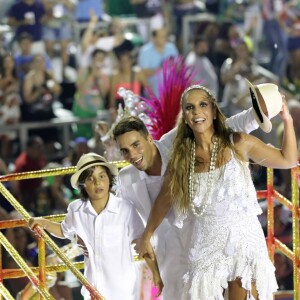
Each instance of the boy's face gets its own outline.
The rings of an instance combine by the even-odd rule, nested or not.
[[[151,136],[145,137],[140,132],[136,131],[131,131],[123,134],[117,137],[116,140],[118,146],[124,159],[141,171],[146,171],[152,166],[154,158],[153,157],[152,146],[153,142]]]
[[[85,189],[91,201],[100,200],[107,200],[109,196],[110,183],[108,175],[105,167],[100,166],[96,166],[93,172],[90,176],[86,178],[85,182]]]

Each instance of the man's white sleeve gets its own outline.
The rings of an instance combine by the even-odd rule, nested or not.
[[[247,109],[249,110],[245,110],[238,114],[226,119],[226,125],[234,131],[238,132],[242,132],[249,133],[257,129],[259,126],[254,116],[254,109],[252,108]]]

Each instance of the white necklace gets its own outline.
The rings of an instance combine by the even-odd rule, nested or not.
[[[216,137],[213,138],[213,142],[212,153],[210,163],[208,175],[207,187],[207,191],[204,198],[202,207],[201,208],[195,207],[195,205],[193,201],[194,199],[194,175],[195,153],[195,139],[193,142],[191,150],[191,158],[190,162],[189,179],[189,191],[190,205],[192,212],[195,216],[200,217],[204,214],[209,203],[210,195],[213,179],[213,172],[215,169],[217,157],[218,141]]]

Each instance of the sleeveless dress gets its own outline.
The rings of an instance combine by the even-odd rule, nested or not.
[[[254,282],[258,291],[260,300],[273,300],[273,294],[278,288],[275,276],[275,269],[269,258],[265,239],[262,228],[257,217],[262,212],[257,201],[256,192],[247,163],[240,161],[231,153],[231,158],[225,165],[213,171],[213,182],[206,210],[201,217],[195,216],[190,210],[185,214],[177,214],[175,225],[182,228],[182,242],[188,255],[188,270],[184,277],[184,287],[182,299],[197,300],[224,300],[223,292],[228,286],[228,282],[240,278],[244,289],[248,291],[247,299],[255,299],[251,294],[251,284]],[[195,195],[194,202],[196,209],[202,206],[207,190],[208,173],[194,173],[194,180]]]

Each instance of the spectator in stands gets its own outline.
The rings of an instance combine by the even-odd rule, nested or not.
[[[263,28],[264,36],[266,39],[267,45],[271,53],[271,55],[268,68],[281,79],[284,77],[285,71],[288,59],[288,38],[287,33],[285,30],[285,20],[286,13],[284,4],[285,0],[262,0],[263,18]]]
[[[107,75],[103,73],[103,64],[105,59],[106,53],[99,49],[93,50],[91,65],[87,68],[81,69],[78,75],[77,84],[77,90],[73,107],[73,111],[74,115],[82,119],[87,118],[97,118],[97,112],[105,109],[106,105],[106,101],[109,91],[109,79]],[[76,137],[82,137],[91,138],[93,135],[92,124],[77,124],[77,128],[76,128],[74,133]]]
[[[49,121],[55,117],[53,107],[53,103],[61,92],[60,85],[55,81],[53,77],[46,69],[44,56],[40,54],[36,54],[33,59],[31,71],[25,76],[22,92],[23,97],[22,112],[22,120],[30,122],[35,121]],[[35,129],[30,131],[31,134],[40,135],[47,144],[50,144],[56,141],[58,133],[56,128],[48,128],[44,129]]]
[[[130,51],[131,49],[122,48],[120,47],[118,51],[115,51],[116,57],[117,57],[118,67],[113,74],[111,79],[110,100],[109,108],[112,111],[113,119],[116,117],[116,112],[120,103],[124,109],[124,101],[122,97],[118,95],[118,91],[120,87],[131,90],[135,94],[141,96],[142,94],[142,89],[146,87],[148,84],[147,80],[144,74],[140,69],[140,68],[134,65],[134,57],[132,52]]]
[[[26,150],[20,153],[20,155],[16,158],[15,165],[14,173],[33,171],[40,170],[44,168],[46,164],[46,160],[44,156],[44,142],[40,137],[36,136],[31,136],[28,140],[26,146]],[[27,209],[30,208],[30,203],[32,200],[32,196],[35,190],[41,186],[42,180],[41,178],[32,179],[22,180],[17,181],[15,194],[20,203]]]
[[[300,104],[299,99],[292,99],[287,102],[291,116],[292,116],[297,139],[299,163],[300,163]],[[291,171],[289,170],[280,170],[281,180],[282,180],[279,189],[283,194],[283,195],[289,199],[291,199]],[[277,129],[277,140],[279,141],[282,137],[283,131],[283,127],[280,125]],[[280,145],[275,145],[278,146]],[[300,201],[299,204],[300,206]]]
[[[46,51],[49,56],[52,57],[54,56],[54,47],[56,42],[58,42],[60,49],[61,57],[65,56],[68,49],[68,45],[70,40],[72,40],[72,23],[74,19],[75,4],[74,0],[63,0],[65,1],[57,0],[42,0],[48,17],[43,27],[43,38],[45,42],[46,46]]]
[[[111,75],[115,62],[112,56],[110,55],[115,48],[124,48],[124,47],[132,49],[134,45],[130,40],[125,38],[124,31],[124,26],[119,19],[112,19],[108,26],[106,29],[98,27],[98,17],[93,10],[90,13],[90,20],[81,40],[81,48],[79,52],[80,56],[79,65],[80,68],[87,68],[91,63],[91,54],[95,49],[99,49],[104,51],[108,54],[105,58],[103,65],[103,69],[107,75]]]
[[[215,45],[217,40],[219,36],[220,24],[214,21],[201,21],[203,22],[199,22],[198,27],[195,31],[195,36],[203,36],[207,41],[209,50],[207,54],[207,56],[214,66],[217,72],[220,69],[216,67],[215,58]]]
[[[274,204],[274,234],[277,239],[286,245],[290,248],[292,248],[292,238],[293,240],[292,233],[292,226],[291,211],[280,203],[275,199]],[[259,217],[259,219],[263,228],[266,237],[267,235],[267,201],[263,201],[259,203],[261,207],[263,212]]]
[[[10,241],[13,246],[19,254],[31,268],[37,265],[37,245],[33,236],[27,228],[22,227],[18,227],[13,229],[13,235]],[[25,276],[26,277],[14,278],[5,280],[5,285],[8,289],[12,295],[14,299],[18,299],[16,295],[21,290],[30,282],[29,278]],[[16,269],[20,267],[18,265],[9,253],[5,253],[3,261],[3,268],[12,269]]]
[[[107,35],[107,33],[105,29],[99,29],[97,25],[98,21],[98,17],[95,12],[92,10],[90,12],[90,17],[89,22],[83,34],[80,44],[78,56],[79,68],[86,68],[90,66],[91,60],[90,62],[92,52],[95,50],[97,41],[100,40],[98,39]]]
[[[193,66],[195,70],[197,70],[196,76],[194,78],[194,82],[201,82],[201,84],[209,89],[218,97],[219,84],[217,75],[213,65],[207,56],[209,50],[209,46],[207,40],[204,36],[194,38],[194,49],[188,53],[185,61],[187,65]]]
[[[164,0],[130,0],[130,2],[137,18],[138,18],[137,29],[139,33],[139,34],[144,42],[148,42],[149,38],[149,23],[151,24],[164,19],[168,13],[163,9],[167,6],[163,4]]]
[[[58,101],[62,104],[64,109],[71,111],[74,100],[76,89],[76,82],[78,74],[77,66],[78,66],[76,53],[74,53],[72,45],[63,55],[63,57],[57,55],[51,58],[51,63],[53,67],[53,71],[51,73],[56,81],[61,87],[61,92],[58,97]]]
[[[68,154],[62,161],[63,168],[64,167],[68,167],[75,166],[82,155],[92,151],[88,144],[88,139],[84,137],[76,137],[70,144],[70,150]],[[73,189],[70,183],[70,180],[71,174],[67,174],[66,176],[65,174],[63,181],[64,181],[64,185],[72,191],[75,198],[78,196],[77,190]]]
[[[32,49],[32,36],[25,32],[19,35],[18,40],[20,50],[19,54],[15,55],[15,62],[17,71],[17,75],[21,83],[24,79],[26,74],[30,71],[31,65],[34,55]],[[45,59],[46,65],[46,69],[50,72],[52,72],[52,67],[51,62],[48,56],[44,53],[43,55]]]
[[[289,91],[290,93],[296,97],[298,97],[300,92],[300,41],[298,45],[298,43],[291,43],[289,50],[288,57],[287,70],[286,68],[285,76],[282,83],[283,87]]]
[[[147,79],[148,79],[149,85],[158,97],[158,84],[161,80],[162,72],[162,65],[165,60],[171,57],[174,57],[178,55],[178,51],[176,47],[172,42],[168,42],[168,33],[166,27],[162,28],[157,28],[152,31],[152,41],[147,43],[140,48],[138,55],[138,64],[142,69]]]
[[[5,212],[9,213],[14,209],[12,205],[10,203],[4,196],[4,195],[0,193],[0,206]],[[15,193],[17,190],[17,181],[6,181],[2,182],[2,183],[6,189],[7,189],[16,197]],[[4,160],[0,158],[0,174],[1,176],[9,174],[9,170],[8,166]],[[0,209],[0,220],[2,215],[2,214]]]
[[[230,22],[222,22],[219,28],[218,32],[218,36],[215,41],[213,51],[213,55],[212,62],[216,69],[218,74],[221,67],[224,61],[228,58],[232,56],[233,52],[233,47],[237,45],[235,44],[240,41],[241,37],[240,33],[237,27],[234,23]]]
[[[176,39],[176,43],[179,50],[181,52],[183,51],[182,38],[183,21],[184,17],[190,15],[194,15],[198,12],[200,11],[196,4],[196,1],[192,0],[175,0],[174,2],[174,6],[173,10],[175,21],[176,28],[175,33]],[[194,32],[193,33],[194,29],[195,26],[190,26],[189,28],[190,32],[190,36],[193,36]]]
[[[21,33],[26,32],[30,34],[33,38],[33,52],[44,52],[44,46],[42,33],[43,23],[45,23],[47,19],[46,13],[44,5],[40,1],[36,0],[20,0],[13,4],[10,8],[7,13],[8,19],[8,24],[15,28],[15,39],[17,40]]]
[[[14,60],[10,54],[6,54],[2,59],[0,65],[0,125],[7,125],[18,124],[20,120],[21,115],[20,108],[21,100],[19,94],[19,81],[16,74],[16,70]],[[0,156],[5,159],[11,156],[12,152],[12,143],[17,137],[17,132],[13,130],[7,130],[6,134],[3,131],[0,135],[1,146],[0,147]]]
[[[66,213],[66,210],[68,205],[71,201],[73,198],[72,191],[64,185],[64,177],[66,176],[55,175],[57,176],[51,176],[44,178],[43,186],[45,187],[48,192],[50,199],[50,208],[51,214]],[[63,165],[58,163],[53,162],[49,162],[45,167],[45,169],[63,168]]]
[[[11,219],[11,217],[8,211],[4,208],[3,207],[2,202],[1,200],[0,213],[0,221],[6,221]],[[13,228],[7,228],[2,231],[6,238],[11,242],[14,237],[14,233]],[[0,159],[0,167],[1,169],[1,164],[2,162]]]
[[[251,101],[248,95],[248,89],[246,84],[244,78],[246,78],[253,82],[254,82],[259,78],[259,74],[257,69],[258,65],[252,56],[252,44],[250,43],[245,38],[239,40],[235,42],[236,44],[233,49],[233,55],[229,58],[226,59],[221,68],[220,73],[221,82],[224,88],[222,99],[222,105],[227,115],[231,116],[237,113],[250,106],[249,100]],[[245,93],[242,98],[238,98],[244,91]]]
[[[1,6],[0,15],[0,19],[5,21],[3,22],[5,23],[6,21],[6,16],[8,11],[13,4],[14,4],[15,0],[0,0],[0,8]]]
[[[275,274],[279,289],[280,290],[293,290],[293,268],[292,264],[286,256],[280,252],[275,252],[274,260],[275,270]]]

